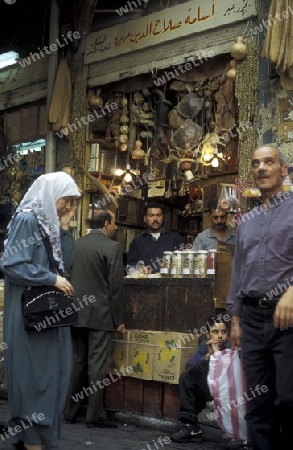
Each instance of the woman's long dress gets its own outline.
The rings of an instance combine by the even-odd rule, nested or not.
[[[25,212],[16,216],[11,228],[2,261],[2,268],[5,280],[4,293],[4,341],[7,347],[4,353],[5,374],[8,393],[9,412],[8,417],[10,430],[5,436],[12,444],[21,441],[31,445],[44,445],[46,450],[56,450],[59,434],[60,424],[70,378],[72,355],[70,327],[53,328],[40,331],[25,331],[22,314],[21,303],[22,292],[28,286],[45,284],[53,286],[56,281],[56,275],[49,270],[49,262],[44,244],[39,231],[37,221],[31,212]],[[61,230],[61,238],[63,258],[65,267],[70,267],[73,258],[74,246],[70,231]]]

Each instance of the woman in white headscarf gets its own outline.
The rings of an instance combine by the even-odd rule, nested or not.
[[[72,362],[70,328],[66,327],[45,329],[41,331],[25,331],[21,305],[21,297],[25,287],[41,285],[55,286],[69,295],[73,295],[73,287],[65,277],[73,260],[74,244],[68,225],[76,210],[76,202],[80,195],[78,188],[72,177],[64,172],[56,172],[40,176],[28,190],[8,225],[8,235],[5,243],[2,264],[5,282],[4,287],[4,338],[5,346],[4,359],[9,408],[8,415],[9,429],[4,435],[18,449],[41,450],[43,445],[46,450],[56,450],[62,414],[69,382]],[[62,276],[52,272],[42,236],[45,234],[49,237],[55,262]]]

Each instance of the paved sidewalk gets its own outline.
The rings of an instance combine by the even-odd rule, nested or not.
[[[173,423],[167,422],[165,427],[160,427],[163,421],[158,422],[154,421],[154,428],[148,426],[135,424],[135,422],[140,422],[138,415],[129,415],[120,413],[115,416],[117,420],[118,429],[88,429],[85,425],[84,418],[81,418],[79,423],[73,424],[62,424],[61,437],[58,450],[79,450],[83,449],[116,450],[166,450],[171,449],[192,450],[223,449],[225,442],[222,438],[222,433],[220,429],[210,426],[202,425],[202,429],[204,434],[204,441],[200,444],[194,443],[182,444],[174,443],[168,439],[170,432],[178,428],[180,424],[176,422]],[[7,400],[0,398],[0,421],[4,421],[7,410]],[[7,441],[2,439],[0,433],[0,450],[11,450],[12,446]]]

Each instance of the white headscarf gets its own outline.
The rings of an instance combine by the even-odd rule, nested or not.
[[[56,203],[61,197],[74,196],[77,200],[81,195],[75,182],[71,176],[64,172],[60,171],[42,175],[36,179],[27,192],[17,208],[8,227],[8,232],[15,215],[21,212],[28,211],[32,211],[41,227],[48,237],[52,246],[53,254],[54,258],[59,265],[59,269],[63,272],[64,268],[62,257],[60,237],[60,224],[57,214]]]

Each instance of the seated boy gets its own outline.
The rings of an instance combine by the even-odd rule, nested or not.
[[[207,382],[207,378],[209,367],[209,357],[216,351],[225,349],[230,347],[228,336],[228,330],[226,325],[221,318],[214,317],[210,317],[206,323],[206,339],[200,344],[196,353],[186,364],[186,372],[181,373],[179,380],[179,385],[180,407],[179,419],[184,425],[180,430],[171,435],[172,440],[179,443],[186,443],[190,441],[195,442],[202,442],[202,432],[198,422],[198,415],[206,406],[206,402],[212,400]]]

